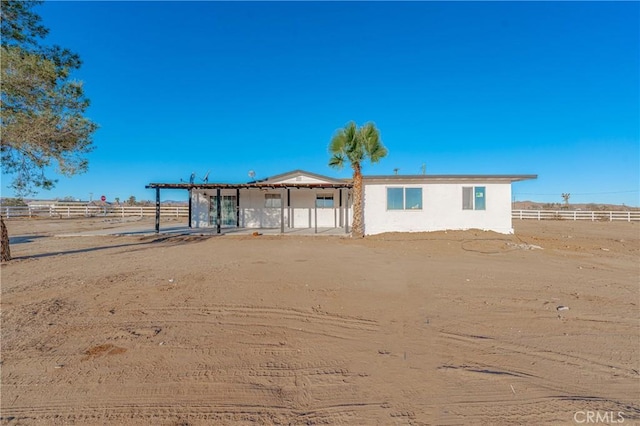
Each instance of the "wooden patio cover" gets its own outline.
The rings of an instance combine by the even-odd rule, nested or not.
[[[180,189],[189,191],[189,207],[188,211],[189,219],[189,227],[191,228],[192,205],[191,194],[191,190],[204,190],[209,189],[216,190],[217,194],[217,233],[221,233],[221,203],[220,193],[222,189],[235,189],[238,194],[237,199],[239,203],[239,189],[279,189],[283,190],[298,189],[346,189],[347,191],[353,187],[352,183],[348,181],[341,183],[269,183],[261,181],[238,184],[220,183],[151,183],[145,186],[146,189],[156,189],[156,211],[155,232],[159,234],[160,226],[160,189]],[[284,204],[281,202],[281,233],[284,233]],[[345,216],[345,232],[348,232],[348,221]],[[345,207],[349,204],[345,202]]]

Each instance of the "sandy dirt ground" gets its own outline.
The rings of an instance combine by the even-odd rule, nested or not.
[[[604,424],[640,424],[640,287],[640,224],[623,222],[515,221],[516,236],[477,231],[382,235],[358,240],[337,237],[245,236],[129,236],[57,237],[65,233],[119,225],[118,221],[84,220],[9,220],[13,260],[1,265],[1,416],[3,424],[158,424],[162,425],[259,424],[422,425],[433,424],[585,424],[589,411]]]

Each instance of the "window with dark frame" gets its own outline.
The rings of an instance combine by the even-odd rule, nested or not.
[[[486,210],[486,187],[463,187],[463,193],[462,191],[463,199],[462,206],[463,210]]]
[[[265,207],[270,208],[280,208],[281,206],[281,195],[279,194],[265,194]]]
[[[405,188],[405,210],[422,210],[422,188]]]
[[[422,210],[423,206],[422,195],[422,188],[389,187],[387,189],[387,210]]]
[[[316,197],[316,207],[319,208],[333,208],[334,206],[334,198],[333,194],[317,194]]]
[[[404,188],[387,188],[387,210],[402,210],[404,207]]]

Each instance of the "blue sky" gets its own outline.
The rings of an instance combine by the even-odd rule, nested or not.
[[[424,162],[428,174],[539,174],[538,180],[513,184],[515,199],[562,203],[561,192],[571,192],[571,202],[595,202],[640,205],[640,39],[638,2],[405,2],[48,2],[35,8],[51,31],[46,41],[67,47],[80,54],[84,64],[75,76],[85,82],[85,92],[93,103],[87,115],[99,124],[88,173],[70,178],[60,177],[56,189],[37,194],[43,198],[72,196],[85,199],[98,197],[152,199],[155,193],[144,188],[149,182],[177,182],[195,172],[201,178],[210,170],[209,182],[244,182],[250,169],[260,178],[299,168],[336,177],[349,177],[351,169],[336,171],[328,167],[327,146],[334,132],[352,119],[359,124],[374,121],[390,154],[376,165],[365,165],[364,174],[419,174]],[[186,191],[165,191],[162,198],[186,199]],[[2,196],[12,196],[7,175],[3,175]]]

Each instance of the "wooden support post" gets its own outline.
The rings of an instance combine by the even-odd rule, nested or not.
[[[280,205],[281,203],[280,222],[280,230],[281,234],[284,234],[284,227],[285,229],[284,222],[284,199],[283,201],[284,195],[284,190],[281,190],[281,200]]]
[[[290,198],[291,200],[290,192],[290,188],[287,188],[287,224],[289,228],[292,228],[292,218],[291,207]]]
[[[236,188],[236,227],[240,228],[240,189],[238,188]]]
[[[338,208],[339,212],[339,226],[343,226],[343,211],[342,207],[343,203],[342,201],[343,199],[343,190],[341,187],[339,190],[339,204]]]
[[[221,189],[217,187],[216,194],[216,215],[217,233],[220,234],[221,232]]]
[[[156,186],[156,209],[155,228],[155,232],[159,234],[160,224],[160,188]]]
[[[188,227],[191,228],[192,228],[192,189],[189,189],[188,192]]]
[[[317,213],[317,199],[314,205],[314,215],[315,229],[314,233],[317,233],[318,229]]]
[[[349,228],[348,211],[349,205],[348,201],[349,197],[349,193],[348,190],[345,190],[344,207],[344,223],[345,233],[349,233]]]

